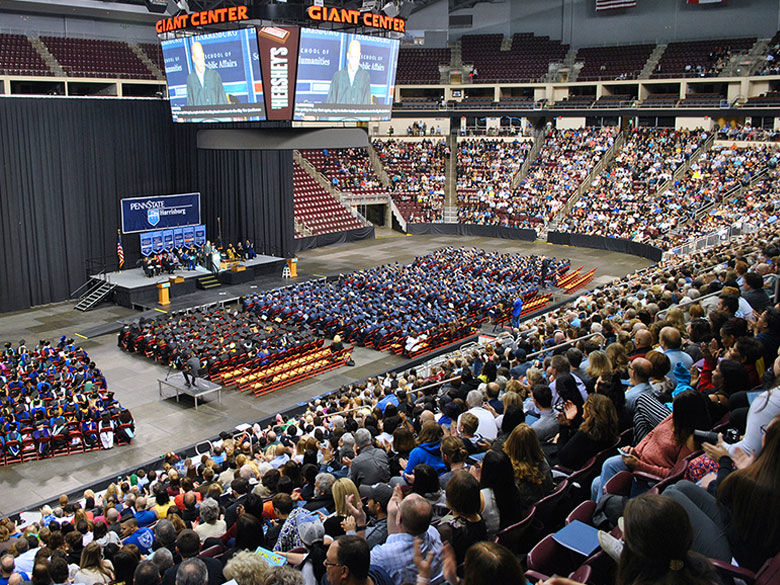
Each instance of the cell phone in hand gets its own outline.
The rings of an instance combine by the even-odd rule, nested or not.
[[[621,447],[617,449],[617,450],[619,454],[626,457],[631,455],[629,450],[627,448]]]

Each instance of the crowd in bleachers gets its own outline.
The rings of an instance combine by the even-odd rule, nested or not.
[[[636,128],[626,131],[626,140],[618,153],[576,203],[570,213],[565,217],[559,229],[563,231],[586,233],[593,235],[616,236],[632,239],[642,234],[636,231],[648,205],[658,196],[658,187],[671,179],[676,169],[686,162],[707,138],[708,134],[701,131],[674,130],[650,128]]]
[[[574,130],[550,130],[540,151],[527,173],[504,208],[508,216],[531,217],[546,222],[552,219],[575,191],[608,149],[612,146],[617,132],[613,127],[587,127]]]
[[[717,202],[732,189],[749,184],[752,178],[766,167],[772,152],[761,146],[747,148],[717,145],[703,153],[684,174],[666,188],[641,198],[595,197],[575,206],[575,213],[564,219],[561,230],[639,240],[650,240],[659,245],[665,246],[669,241],[668,233],[676,228],[680,229],[702,209]]]
[[[342,191],[355,192],[371,191],[383,188],[373,169],[366,149],[357,147],[344,149],[324,149],[320,151],[302,150],[301,154],[338,189]]]
[[[18,584],[33,573],[37,584],[63,583],[72,574],[76,583],[219,585],[232,577],[241,585],[315,585],[326,574],[330,583],[369,582],[385,585],[428,581],[441,573],[449,584],[479,585],[491,581],[521,585],[523,578],[547,580],[554,574],[574,576],[575,580],[549,579],[549,585],[678,582],[715,585],[740,572],[748,579],[780,552],[780,504],[774,491],[780,468],[780,311],[763,288],[762,276],[779,271],[779,233],[767,229],[719,247],[642,270],[591,292],[492,341],[457,352],[434,365],[357,382],[309,403],[304,412],[232,435],[226,432],[197,458],[168,454],[151,469],[141,469],[97,494],[88,489],[76,503],[65,497],[16,524],[6,519],[0,527],[3,577]],[[559,529],[576,520],[598,531],[598,545],[577,554]],[[499,269],[501,256],[487,256],[478,265],[482,270]]]
[[[340,335],[344,340],[371,347],[385,348],[397,344],[411,354],[423,343],[459,339],[487,318],[507,314],[517,298],[531,299],[540,288],[555,282],[559,274],[565,273],[569,266],[568,261],[532,256],[527,257],[465,248],[446,248],[417,258],[411,265],[385,265],[341,275],[336,281],[312,280],[283,289],[254,294],[243,301],[244,309],[293,326],[307,327],[330,338]]]
[[[716,137],[720,140],[746,141],[769,142],[776,142],[780,140],[780,132],[773,129],[769,129],[751,126],[750,124],[734,125],[736,126],[727,125],[720,128],[717,132]]]
[[[116,442],[130,442],[133,437],[134,424],[131,414],[114,399],[113,393],[108,391],[106,381],[101,371],[82,348],[63,336],[56,345],[42,339],[34,346],[28,346],[23,339],[16,345],[6,341],[0,357],[0,465],[101,448],[110,450]]]
[[[377,139],[372,144],[391,181],[389,191],[399,210],[406,220],[413,223],[432,222],[441,220],[441,211],[445,195],[446,171],[446,162],[451,154],[444,140],[407,141],[392,139],[385,140]]]
[[[499,212],[512,201],[512,180],[520,170],[532,146],[531,141],[519,141],[483,140],[473,139],[459,141],[457,155],[457,189],[459,212],[459,220],[477,223],[483,218],[487,218],[486,214]]]

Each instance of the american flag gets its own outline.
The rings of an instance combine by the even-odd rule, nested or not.
[[[122,233],[118,232],[117,251],[118,261],[118,265],[121,270],[124,263],[124,255],[123,248],[121,240],[121,234]]]
[[[596,10],[600,11],[618,9],[631,8],[636,7],[636,0],[596,0]]]

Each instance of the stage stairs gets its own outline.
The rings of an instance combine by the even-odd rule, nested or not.
[[[205,276],[198,277],[196,282],[196,286],[201,289],[206,290],[217,288],[222,286],[222,284],[214,275],[210,274]]]
[[[103,280],[96,280],[95,285],[88,289],[86,293],[81,297],[75,307],[75,309],[86,312],[92,309],[105,300],[117,285]]]

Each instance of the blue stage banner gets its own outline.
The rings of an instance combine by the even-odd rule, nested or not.
[[[200,224],[200,193],[191,193],[173,195],[142,197],[122,199],[122,230],[124,234],[160,229]]]
[[[141,252],[143,256],[150,256],[152,253],[153,244],[152,241],[152,232],[140,234],[140,242]]]
[[[168,251],[172,250],[174,245],[174,230],[163,230],[163,237],[164,249]]]
[[[183,231],[184,245],[188,248],[194,244],[195,235],[195,231],[193,225],[188,227],[184,227],[182,231]]]
[[[206,240],[206,225],[196,225],[195,228],[195,245],[198,246],[205,244]]]
[[[174,246],[177,250],[184,246],[184,236],[182,228],[174,228],[173,232],[174,234]]]
[[[153,252],[156,254],[162,251],[164,247],[163,236],[163,231],[156,231],[151,233],[152,238],[152,242]]]

